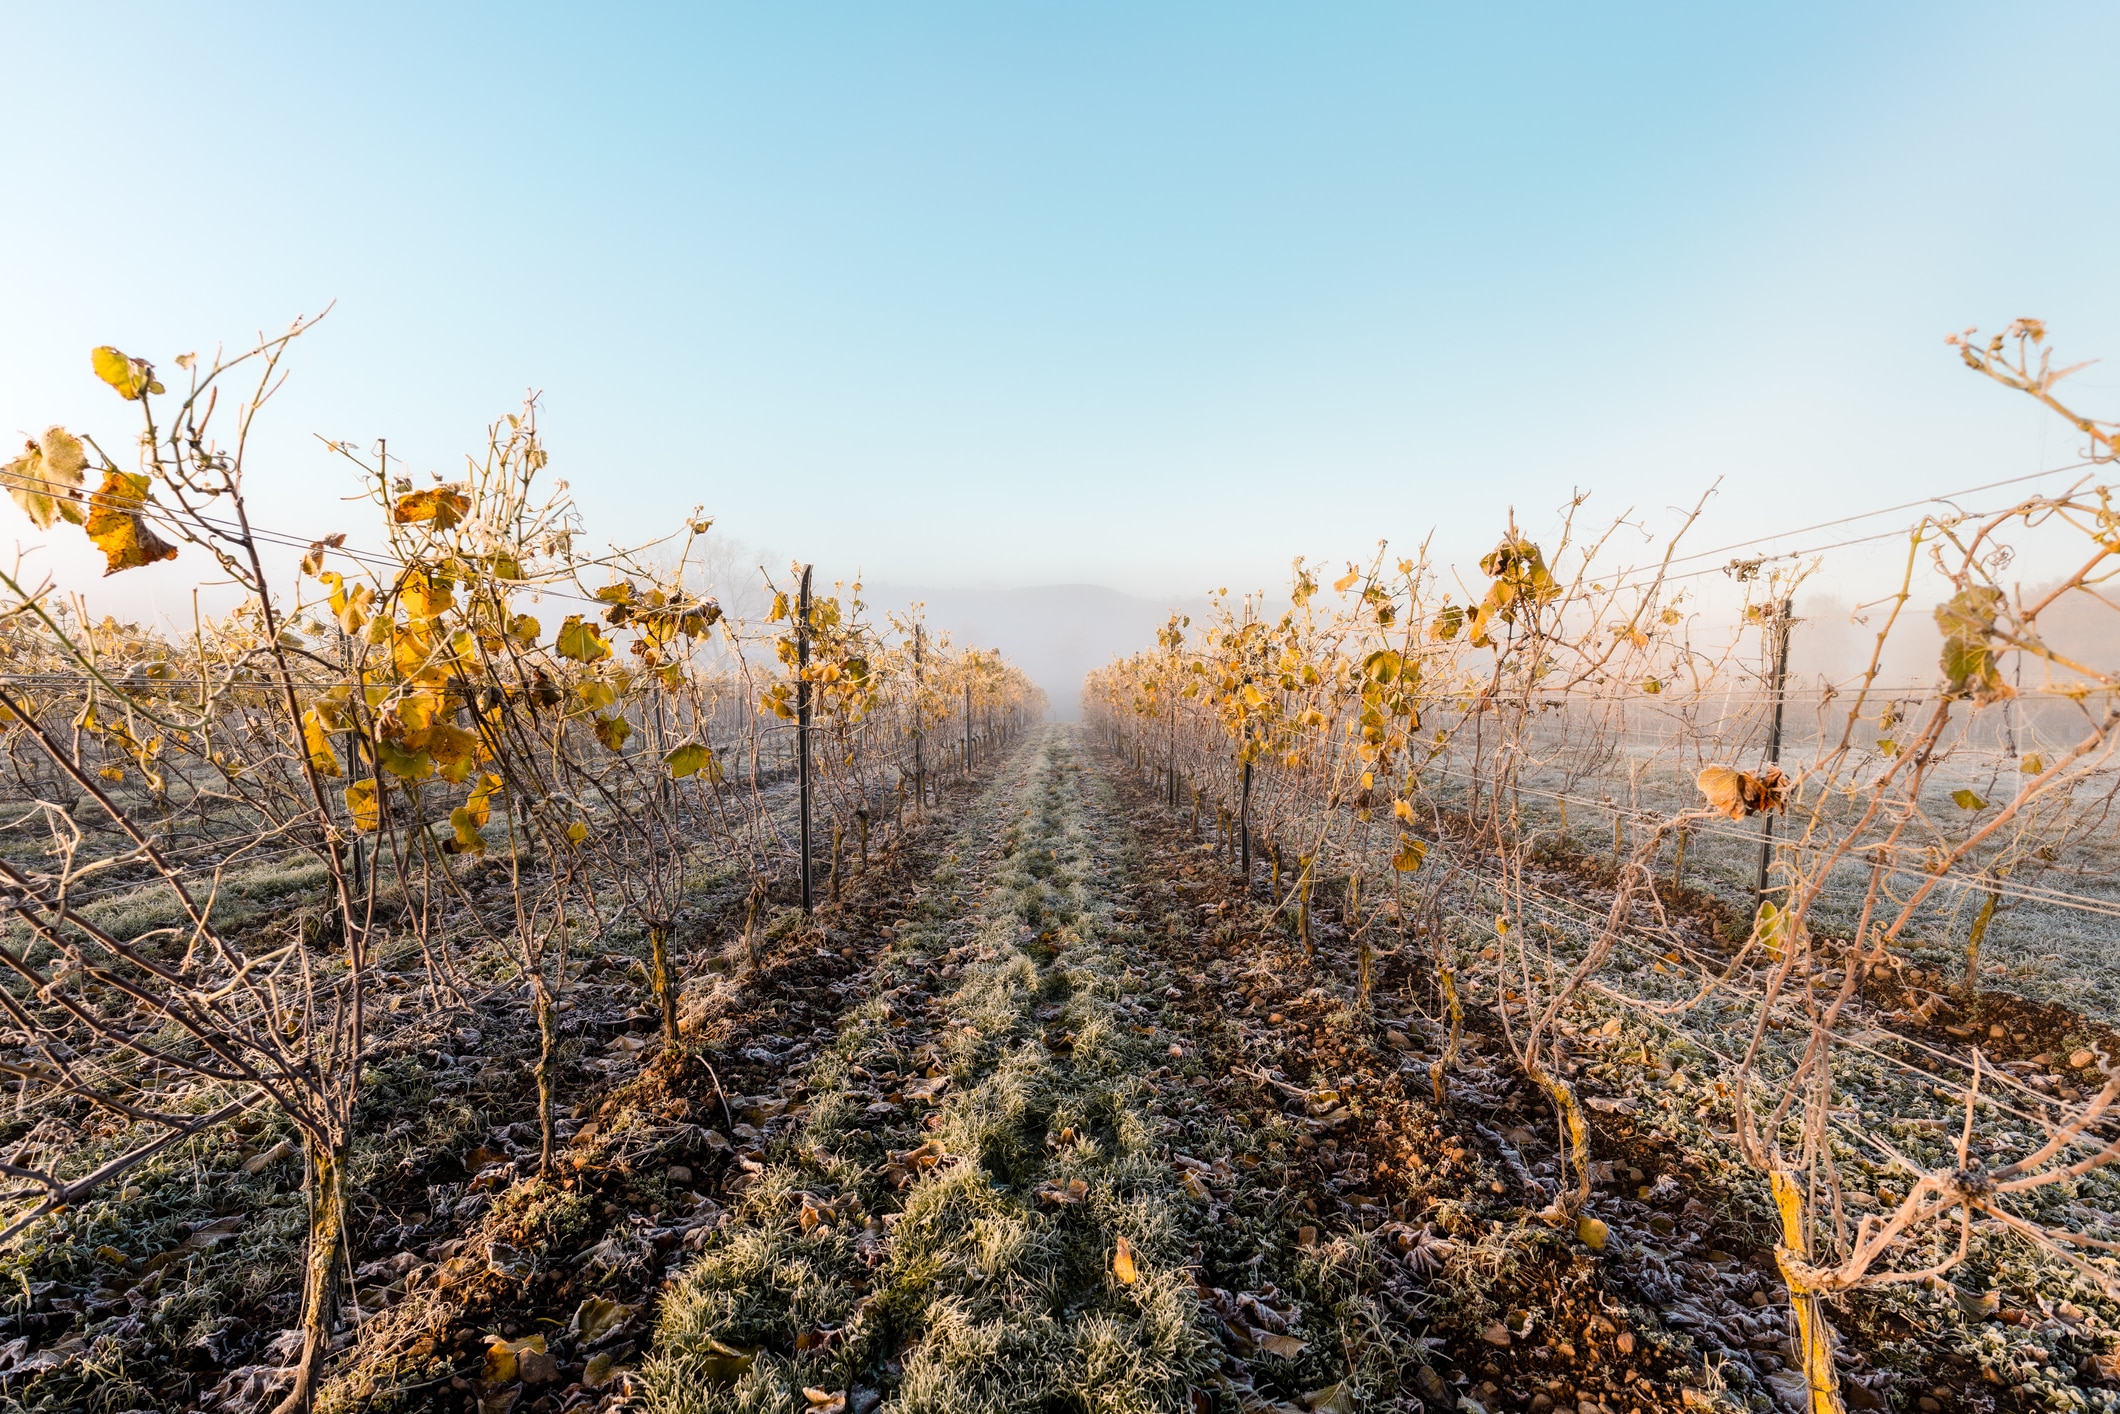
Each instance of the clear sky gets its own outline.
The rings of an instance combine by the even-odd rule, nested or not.
[[[299,353],[254,471],[261,519],[305,533],[348,527],[344,479],[310,437],[388,438],[419,469],[447,470],[527,388],[543,389],[551,445],[598,535],[644,538],[700,502],[732,533],[870,580],[963,587],[1090,581],[1157,595],[1277,580],[1290,555],[1356,555],[1380,536],[1479,551],[1512,503],[1536,525],[1577,485],[1656,514],[1724,477],[1709,541],[1969,485],[2068,459],[2070,439],[1948,356],[1945,333],[2040,314],[2068,353],[2116,360],[2085,375],[2079,397],[2120,410],[2119,5],[1787,4],[1752,5],[526,5],[0,5],[7,99],[0,109],[0,433],[126,424],[86,362],[98,342],[162,360],[339,303]],[[0,510],[0,547],[38,532]],[[176,564],[141,573],[171,587],[197,572]]]

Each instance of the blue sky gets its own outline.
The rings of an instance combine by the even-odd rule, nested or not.
[[[2069,437],[1955,365],[1942,335],[2041,314],[2067,354],[2120,358],[2120,189],[2114,170],[2120,6],[1782,5],[1749,6],[782,5],[778,6],[0,6],[10,99],[0,113],[0,432],[125,425],[86,359],[104,341],[159,360],[339,304],[303,347],[258,449],[259,518],[303,533],[348,528],[347,482],[311,437],[388,438],[417,468],[447,471],[528,388],[543,389],[550,445],[599,536],[645,538],[702,502],[732,534],[878,581],[968,587],[1087,581],[1156,594],[1275,581],[1291,555],[1357,555],[1381,536],[1478,554],[1512,503],[1537,528],[1576,486],[1656,515],[1724,478],[1702,544],[2035,470],[2069,458]],[[2107,364],[2083,376],[2085,403],[2120,410],[2120,374]],[[159,594],[196,577],[181,563],[140,573]],[[0,546],[38,534],[4,510]]]

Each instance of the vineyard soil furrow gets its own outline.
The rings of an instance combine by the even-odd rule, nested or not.
[[[520,1007],[503,1001],[441,1030],[442,1045],[469,1023],[486,1062],[474,1089],[422,1117],[418,1079],[436,1060],[415,1036],[394,1040],[376,1061],[381,1074],[414,1077],[413,1089],[387,1088],[388,1133],[413,1145],[397,1166],[403,1185],[385,1179],[370,1190],[393,1219],[371,1222],[362,1254],[392,1271],[360,1333],[360,1357],[325,1397],[348,1408],[418,1396],[440,1385],[482,1404],[539,1386],[494,1380],[493,1349],[539,1338],[550,1361],[549,1388],[617,1395],[642,1343],[660,1287],[685,1261],[723,1210],[713,1195],[804,1107],[800,1073],[876,986],[870,940],[921,895],[946,885],[945,847],[973,796],[959,788],[848,885],[842,906],[812,924],[782,903],[760,929],[755,959],[743,938],[741,899],[709,889],[698,945],[688,951],[681,1047],[657,1051],[652,1017],[640,1006],[642,961],[624,950],[600,958],[618,987],[577,989],[564,1080],[583,1099],[563,1126],[569,1144],[557,1180],[537,1180],[525,1125],[491,1123],[534,1102],[528,1071],[536,1037]],[[452,1119],[460,1131],[444,1138],[433,1131]],[[462,1179],[436,1185],[455,1168]]]
[[[961,835],[958,870],[895,936],[881,967],[892,985],[855,1015],[811,1076],[809,1115],[744,1191],[741,1205],[666,1302],[658,1357],[648,1377],[654,1404],[671,1409],[799,1408],[804,1387],[858,1409],[959,1410],[1184,1408],[1213,1361],[1195,1323],[1182,1184],[1158,1152],[1146,1070],[1153,1052],[1120,1015],[1132,983],[1111,936],[1111,817],[1087,800],[1083,768],[1066,733],[1053,731],[1025,746]]]

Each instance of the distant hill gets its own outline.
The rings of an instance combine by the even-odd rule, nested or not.
[[[1134,596],[1097,585],[1060,585],[1013,589],[979,590],[870,585],[863,592],[876,620],[915,601],[925,603],[927,622],[937,632],[947,631],[957,643],[998,649],[1047,691],[1054,720],[1071,721],[1080,718],[1079,691],[1085,674],[1119,656],[1154,644],[1154,635],[1172,612],[1199,615],[1207,608],[1205,599],[1154,599]]]

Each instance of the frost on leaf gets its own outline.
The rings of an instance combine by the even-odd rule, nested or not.
[[[24,454],[0,468],[11,496],[40,529],[48,529],[60,516],[79,525],[85,517],[78,494],[87,460],[82,443],[58,425],[48,428],[38,442],[26,442]]]

